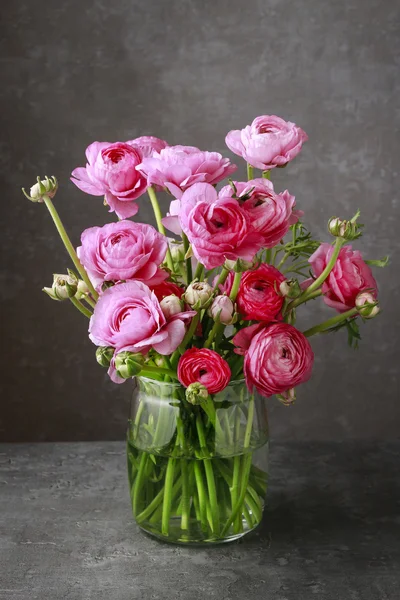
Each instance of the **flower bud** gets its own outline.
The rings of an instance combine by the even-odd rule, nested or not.
[[[226,260],[224,264],[224,268],[230,271],[237,273],[241,273],[252,269],[256,267],[257,262],[255,259],[252,261],[246,261],[240,258],[235,261],[233,260]]]
[[[87,285],[82,279],[78,280],[78,285],[76,295],[75,294],[76,299],[81,300],[85,298],[90,293],[89,289]]]
[[[296,399],[296,392],[295,388],[290,388],[281,394],[277,394],[277,398],[283,405],[288,406],[293,405]]]
[[[71,270],[69,275],[59,274],[53,274],[53,283],[52,288],[43,288],[43,291],[49,295],[52,299],[60,301],[65,300],[72,297],[76,294],[78,287],[78,280]]]
[[[211,300],[212,296],[213,290],[210,285],[206,282],[197,282],[195,281],[189,285],[187,289],[182,298],[186,303],[194,309],[197,310],[207,307]]]
[[[234,303],[232,301],[227,295],[220,295],[215,297],[210,308],[208,310],[208,314],[212,317],[214,321],[217,321],[225,325],[229,325],[234,323],[237,319],[237,316]]]
[[[174,315],[182,312],[183,308],[183,302],[176,295],[172,294],[163,298],[160,302],[160,306],[163,313],[166,319],[168,319]]]
[[[206,400],[209,396],[208,390],[202,383],[198,382],[194,382],[189,385],[186,390],[186,400],[191,404],[196,405],[200,404]]]
[[[170,242],[170,250],[172,258],[175,263],[180,263],[184,261],[185,259],[185,252],[183,243]]]
[[[290,299],[298,298],[301,295],[302,291],[298,280],[293,278],[294,279],[289,279],[284,281],[280,284],[279,289],[281,295]]]
[[[365,319],[374,318],[380,311],[380,309],[376,300],[376,299],[372,293],[367,291],[365,291],[358,294],[355,301],[355,304],[358,309],[360,315]]]
[[[336,217],[329,219],[328,225],[328,229],[331,234],[336,237],[340,237],[348,241],[350,241],[358,238],[361,234],[359,231],[360,226],[355,222],[351,221],[342,220]]]
[[[107,367],[109,367],[114,354],[114,348],[110,347],[111,346],[105,347],[98,347],[96,351],[96,359],[99,364],[103,367],[109,368]]]
[[[34,202],[43,202],[43,196],[47,196],[51,198],[55,196],[58,186],[57,180],[54,176],[49,178],[46,176],[44,180],[40,180],[40,177],[37,177],[37,183],[33,185],[30,189],[30,196],[25,191],[23,187],[22,190],[25,196],[30,200]]]
[[[127,351],[122,351],[116,355],[114,362],[117,372],[119,376],[125,379],[130,378],[139,374],[143,368],[144,362],[144,358],[142,354],[138,353],[134,353]]]

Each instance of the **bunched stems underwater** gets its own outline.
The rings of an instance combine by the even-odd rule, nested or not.
[[[211,420],[201,405],[192,405],[186,401],[184,388],[177,384],[170,384],[139,377],[133,399],[131,419],[128,430],[128,468],[130,492],[134,517],[142,529],[165,540],[177,543],[219,543],[240,537],[257,526],[261,521],[267,488],[268,428],[265,407],[260,397],[250,395],[242,382],[234,382],[214,398],[216,416]]]

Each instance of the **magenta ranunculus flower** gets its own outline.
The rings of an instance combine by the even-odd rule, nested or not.
[[[284,394],[289,390],[306,381],[310,378],[313,366],[314,356],[310,343],[302,333],[291,325],[284,323],[275,323],[265,327],[258,324],[242,330],[233,338],[234,344],[239,347],[238,352],[245,355],[244,364],[244,372],[247,385],[250,391],[255,387],[260,394],[267,397],[277,394]]]
[[[197,147],[176,145],[167,147],[158,152],[154,153],[152,157],[145,158],[138,168],[146,177],[149,185],[158,185],[167,188],[175,198],[180,198],[183,192],[195,183],[202,182],[216,184],[234,172],[237,167],[231,163],[229,159],[216,152],[201,151]]]
[[[236,199],[225,197],[220,198],[212,185],[205,183],[199,183],[194,185],[185,192],[181,199],[180,224],[192,245],[194,256],[208,269],[222,265],[226,259],[235,260],[239,258],[251,261],[262,245],[263,239],[261,235],[254,231],[247,211],[243,210]]]
[[[339,255],[331,272],[322,287],[325,303],[339,312],[344,312],[355,307],[356,296],[363,290],[369,290],[376,299],[377,295],[377,284],[370,268],[364,261],[360,252],[352,249],[352,245],[347,245],[341,248]],[[319,276],[326,266],[334,250],[333,246],[327,243],[322,243],[319,247],[309,259],[315,277]]]
[[[168,146],[167,142],[159,138],[152,136],[140,136],[140,137],[127,141],[126,143],[136,148],[140,151],[142,158],[152,157],[155,152],[159,152]]]
[[[241,157],[254,167],[264,170],[269,170],[275,167],[285,165],[294,158],[300,151],[303,143],[308,140],[308,136],[300,127],[277,116],[262,115],[256,118],[252,123],[241,130],[233,130],[228,133],[225,141],[230,150]]]
[[[264,237],[263,247],[268,248],[274,247],[286,234],[290,226],[298,221],[299,218],[303,215],[302,211],[294,210],[295,204],[295,198],[286,190],[278,195],[274,190],[273,184],[268,180],[263,178],[259,178],[245,182],[234,182],[236,189],[236,193],[231,185],[224,186],[219,193],[219,197],[237,197],[243,209],[247,211],[249,215],[254,229]]]
[[[85,268],[94,286],[99,288],[103,282],[108,281],[140,280],[150,286],[155,286],[165,280],[169,276],[166,272],[159,268],[166,255],[167,247],[167,239],[150,225],[123,220],[118,222],[107,224],[102,227],[93,227],[85,230],[81,236],[81,246],[77,248],[78,257]]]
[[[279,285],[287,279],[281,272],[271,265],[266,264],[262,264],[256,269],[248,271],[242,274],[238,294],[236,299],[238,311],[245,319],[269,322],[279,318],[279,314],[283,305],[284,298],[279,292]]]
[[[93,142],[86,150],[87,163],[86,167],[77,167],[72,173],[71,181],[80,189],[89,194],[97,196],[104,196],[111,212],[115,212],[120,218],[126,218],[134,215],[138,212],[138,207],[134,200],[141,196],[147,189],[147,180],[136,168],[142,160],[142,154],[137,147],[126,143]]]
[[[90,320],[89,331],[89,336],[93,343],[99,346],[111,346],[118,352],[126,350],[145,354],[151,348],[164,355],[171,354],[179,345],[182,341],[186,331],[185,323],[195,315],[195,311],[187,311],[173,315],[170,319],[166,319],[155,294],[144,283],[137,281],[131,281],[126,283],[120,283],[108,289],[100,296]]]
[[[228,385],[231,375],[231,371],[227,362],[216,352],[212,350],[204,348],[189,348],[181,357],[179,361],[177,374],[180,382],[186,387],[193,383],[198,382],[204,385],[210,394],[214,394],[220,392]]]

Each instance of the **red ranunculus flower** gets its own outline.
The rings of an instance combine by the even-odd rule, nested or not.
[[[179,360],[177,373],[180,382],[186,387],[193,383],[198,382],[202,383],[207,389],[210,395],[221,391],[228,385],[231,376],[231,372],[228,364],[218,353],[212,350],[203,348],[191,348],[186,351]]]

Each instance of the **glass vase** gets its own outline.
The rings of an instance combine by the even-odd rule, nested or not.
[[[249,392],[243,380],[231,382],[222,392],[212,395],[200,404],[194,405],[186,400],[184,387],[178,384],[137,377],[131,404],[127,443],[129,486],[134,518],[140,527],[148,533],[169,542],[187,544],[206,544],[233,541],[254,530],[261,521],[267,487],[268,457],[268,424],[265,398]]]

